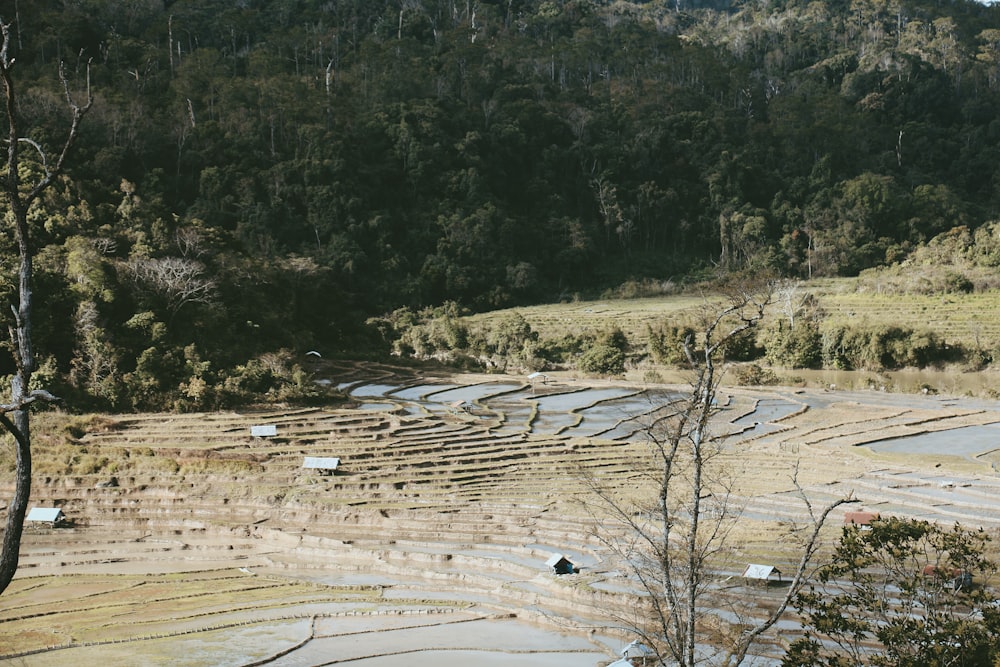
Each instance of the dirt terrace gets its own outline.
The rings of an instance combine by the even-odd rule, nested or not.
[[[61,507],[72,522],[68,528],[32,527],[25,538],[20,575],[0,601],[0,654],[18,665],[80,664],[317,665],[594,665],[609,661],[630,636],[613,628],[636,608],[627,579],[594,535],[595,499],[585,480],[592,474],[642,494],[636,461],[644,454],[642,419],[673,399],[682,387],[629,387],[564,378],[536,379],[471,376],[427,379],[375,367],[341,367],[328,374],[357,401],[352,407],[186,415],[138,415],[110,418],[65,451],[37,453],[50,470],[36,482],[33,505]],[[863,501],[855,508],[1000,528],[1000,488],[990,436],[1000,419],[1000,404],[935,397],[792,390],[730,391],[719,397],[723,409],[716,430],[734,435],[725,455],[746,507],[733,561],[719,567],[737,574],[748,561],[788,566],[791,555],[784,550],[788,526],[807,517],[792,474],[815,505],[850,494]],[[555,552],[565,554],[582,569],[577,575],[555,577],[543,564]],[[765,599],[767,594],[722,576],[719,595]],[[341,458],[336,474],[327,476],[302,468],[304,456]],[[253,438],[251,425],[275,425],[276,437]],[[66,465],[72,474],[50,474],[59,456],[77,456]],[[777,632],[763,653],[779,654],[782,638]],[[830,525],[825,540],[832,545],[840,525]],[[79,474],[81,456],[96,463]]]

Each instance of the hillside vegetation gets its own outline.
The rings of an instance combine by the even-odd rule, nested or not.
[[[734,382],[749,384],[800,383],[800,370],[868,371],[874,373],[904,369],[930,369],[954,375],[993,368],[1000,354],[1000,291],[929,293],[906,291],[896,279],[901,270],[871,271],[859,278],[779,283],[763,323],[753,336],[727,352],[728,360],[738,362]],[[683,339],[696,334],[704,309],[720,302],[719,293],[708,288],[674,295],[606,299],[531,306],[465,315],[450,309],[430,309],[417,313],[405,309],[374,321],[399,356],[443,361],[454,366],[512,372],[570,370],[599,375],[626,375],[651,381],[676,380],[687,365],[681,351]]]
[[[919,245],[955,228],[975,234],[997,218],[1000,136],[1000,9],[973,2],[776,0],[762,3],[541,1],[451,2],[112,0],[41,0],[20,5],[10,21],[21,134],[48,150],[67,123],[57,61],[64,61],[72,92],[91,84],[96,98],[63,178],[32,211],[36,249],[36,342],[46,384],[78,406],[113,410],[222,408],[263,394],[306,401],[313,391],[287,350],[356,356],[382,353],[362,321],[401,308],[424,309],[450,303],[476,311],[591,296],[623,284],[697,283],[716,270],[768,270],[790,279],[844,276],[904,260]],[[11,277],[14,247],[0,240],[0,258]],[[27,150],[23,170],[43,169]],[[0,301],[12,302],[12,284],[4,281]]]

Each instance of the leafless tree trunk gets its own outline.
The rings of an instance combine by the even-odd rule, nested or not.
[[[599,535],[639,583],[647,607],[638,619],[624,619],[623,623],[657,654],[660,665],[734,667],[742,663],[758,639],[778,621],[803,583],[806,569],[817,547],[819,532],[831,510],[851,499],[838,499],[816,514],[803,493],[811,524],[799,532],[798,561],[791,585],[775,608],[760,619],[760,611],[730,608],[711,585],[712,568],[724,551],[734,548],[730,534],[743,512],[734,490],[736,477],[719,459],[728,446],[725,435],[713,434],[713,417],[718,411],[716,400],[726,346],[758,325],[772,300],[775,287],[770,283],[756,286],[738,285],[728,290],[727,303],[709,305],[698,328],[700,340],[685,340],[684,351],[694,374],[690,392],[656,411],[647,430],[650,452],[636,463],[637,471],[656,492],[655,498],[628,496],[628,492],[592,479],[592,486],[610,514],[614,528]]]
[[[162,258],[134,258],[123,264],[124,271],[136,281],[164,298],[171,315],[175,315],[186,303],[211,303],[214,297],[216,286],[214,281],[204,276],[206,267],[199,261],[185,257],[166,257]]]
[[[2,188],[12,215],[20,260],[18,276],[18,305],[12,306],[13,320],[9,332],[16,370],[11,382],[10,403],[0,405],[0,423],[14,437],[16,452],[14,495],[7,509],[7,519],[0,554],[0,594],[7,588],[17,569],[23,524],[31,490],[31,454],[29,405],[38,400],[54,400],[54,396],[43,390],[31,388],[31,378],[36,365],[32,343],[32,294],[33,252],[29,234],[28,211],[33,203],[62,170],[71,147],[76,139],[81,121],[92,105],[88,63],[85,102],[77,104],[70,92],[68,79],[62,66],[59,71],[71,117],[71,123],[60,151],[54,162],[50,163],[45,149],[37,142],[22,135],[17,114],[17,95],[12,74],[13,58],[10,53],[11,24],[0,22],[2,41],[0,45],[0,78],[8,132],[7,141],[6,172]],[[35,150],[35,157],[44,174],[32,183],[22,183],[19,170],[21,159],[20,150],[24,144]]]

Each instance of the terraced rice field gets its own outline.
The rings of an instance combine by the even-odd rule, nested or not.
[[[502,376],[419,377],[398,368],[330,365],[326,377],[352,396],[351,406],[188,415],[110,416],[72,445],[39,444],[40,469],[32,504],[61,507],[71,521],[69,528],[32,527],[25,538],[20,574],[0,600],[0,660],[24,665],[107,664],[236,665],[513,665],[533,667],[606,664],[631,637],[614,625],[637,608],[632,584],[595,534],[598,506],[586,480],[596,476],[632,493],[645,494],[643,425],[650,414],[676,398],[683,387],[630,386],[556,378],[544,384]],[[815,505],[852,494],[869,510],[1000,530],[999,446],[990,436],[1000,422],[1000,403],[940,397],[779,389],[752,391],[726,389],[715,431],[732,435],[723,455],[745,509],[732,556],[717,563],[719,595],[768,603],[770,592],[746,588],[737,575],[749,561],[788,566],[787,527],[808,516],[792,475]],[[563,553],[581,568],[578,574],[556,577],[544,564],[553,553]],[[340,458],[335,475],[302,468],[304,456]],[[777,656],[794,623],[771,635],[761,654]],[[274,425],[276,436],[253,438],[253,425]],[[828,548],[839,533],[839,516],[823,535]],[[95,463],[80,473],[82,456]],[[69,475],[57,472],[67,455]]]

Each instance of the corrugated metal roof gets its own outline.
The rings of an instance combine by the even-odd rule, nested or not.
[[[309,469],[314,469],[331,470],[335,469],[339,466],[340,460],[339,458],[331,457],[305,457],[304,460],[303,467]]]
[[[767,579],[772,573],[776,572],[776,568],[773,566],[758,564],[749,564],[745,570],[742,576],[746,578],[755,579]]]
[[[557,553],[555,553],[546,560],[546,566],[553,567],[561,561],[565,559],[564,555]]]
[[[852,511],[850,512],[846,512],[844,519],[845,524],[855,524],[865,526],[869,525],[873,520],[881,518],[878,512],[859,511]]]
[[[276,425],[255,425],[250,428],[252,437],[269,437],[277,435],[277,429]]]
[[[626,658],[652,656],[654,651],[637,640],[633,640],[620,651],[621,655]]]
[[[27,521],[54,522],[59,521],[63,516],[62,510],[58,508],[45,508],[36,507],[31,508],[26,518]]]

